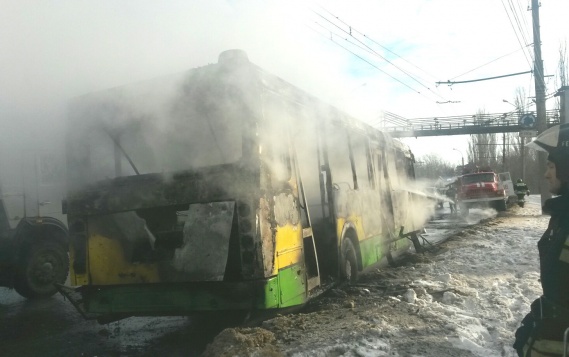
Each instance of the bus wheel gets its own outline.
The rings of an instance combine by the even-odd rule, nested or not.
[[[352,243],[349,238],[345,238],[342,243],[342,258],[341,269],[342,279],[350,284],[356,283],[358,276],[358,268],[355,249]]]
[[[34,242],[24,258],[18,269],[14,286],[15,290],[24,297],[29,298],[39,298],[52,296],[57,291],[55,284],[63,284],[67,278],[69,266],[69,258],[64,245],[51,242]]]

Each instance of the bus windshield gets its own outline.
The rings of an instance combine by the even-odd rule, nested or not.
[[[242,155],[242,111],[231,97],[215,91],[211,84],[207,87],[191,81],[171,81],[140,85],[135,88],[136,101],[130,99],[131,87],[87,96],[76,101],[70,110],[70,126],[74,128],[68,132],[68,163],[77,177],[71,179],[85,183],[116,177],[150,173],[170,172],[236,162]]]

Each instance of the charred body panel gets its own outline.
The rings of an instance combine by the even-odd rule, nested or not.
[[[232,262],[229,276],[235,275],[235,263],[242,261],[243,271],[236,275],[243,278],[264,277],[261,264],[253,259],[251,251],[255,246],[255,216],[256,204],[252,198],[259,195],[255,192],[247,192],[243,183],[247,182],[254,188],[255,176],[251,171],[240,169],[235,164],[202,169],[198,172],[185,172],[166,177],[160,174],[151,174],[116,178],[88,188],[68,199],[69,218],[74,258],[74,273],[87,274],[89,240],[95,238],[119,241],[125,262],[155,264],[162,261],[178,261],[173,266],[185,266],[180,260],[188,245],[195,244],[188,241],[189,219],[196,219],[198,206],[209,205],[205,219],[217,214],[219,219],[212,218],[209,223],[213,226],[220,222],[227,226],[223,249],[228,250],[230,246],[242,246],[243,254],[239,256],[229,255],[226,260]],[[159,281],[184,281],[171,272],[164,273]],[[227,204],[215,212],[215,202]],[[108,246],[104,250],[117,250],[108,242]],[[132,276],[123,272],[117,272],[117,275]],[[104,279],[95,283],[105,284]],[[88,224],[83,223],[87,216]],[[236,249],[230,249],[233,255]],[[133,282],[142,282],[133,278]]]

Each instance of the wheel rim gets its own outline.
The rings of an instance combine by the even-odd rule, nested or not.
[[[44,252],[38,255],[33,263],[30,268],[29,275],[32,284],[38,286],[42,286],[51,285],[55,282],[61,264],[60,263],[58,258],[53,253],[49,252]]]

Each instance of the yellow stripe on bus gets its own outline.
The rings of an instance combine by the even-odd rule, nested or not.
[[[277,274],[279,269],[281,269],[291,265],[299,263],[302,259],[303,245],[302,230],[300,225],[294,225],[289,224],[277,227],[275,235],[276,242],[275,253],[275,263],[273,269],[273,275]]]
[[[151,283],[160,282],[157,266],[155,263],[150,264],[146,263],[133,263],[127,262],[124,258],[123,249],[119,241],[110,239],[99,235],[93,235],[88,239],[89,259],[89,271],[91,279],[91,283],[97,285],[119,284],[140,283]]]

